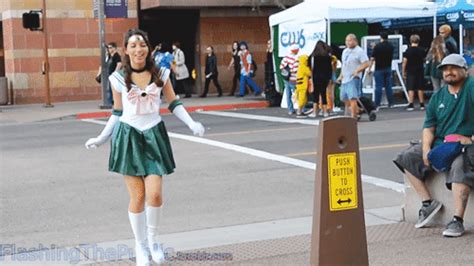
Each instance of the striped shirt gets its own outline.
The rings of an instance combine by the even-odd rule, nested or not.
[[[285,68],[285,67],[289,66],[290,70],[290,76],[289,81],[293,83],[296,83],[297,77],[297,72],[299,64],[299,62],[297,58],[297,55],[290,54],[290,55],[285,56],[281,62],[280,66],[280,70]]]

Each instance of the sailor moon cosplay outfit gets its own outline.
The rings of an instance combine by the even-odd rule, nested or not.
[[[113,110],[112,115],[101,134],[86,143],[87,148],[94,148],[104,143],[112,136],[111,148],[109,160],[109,170],[118,173],[129,176],[168,175],[174,171],[175,164],[170,143],[164,123],[159,113],[161,101],[160,96],[162,89],[152,82],[143,90],[132,83],[130,91],[127,93],[123,71],[119,70],[113,73],[109,78],[112,88],[121,94],[123,111]],[[195,135],[203,135],[204,129],[200,123],[193,121],[179,100],[175,100],[169,104],[168,109],[189,127]],[[162,67],[160,71],[163,84],[167,82],[171,70]]]
[[[86,148],[94,148],[106,142],[112,136],[109,164],[110,171],[130,176],[167,175],[172,173],[175,168],[175,164],[170,143],[164,123],[159,113],[161,101],[160,96],[162,88],[157,86],[155,82],[151,82],[144,90],[132,83],[130,91],[127,92],[123,71],[116,71],[109,78],[113,88],[121,94],[123,111],[114,110],[104,129],[98,137],[89,139],[85,144]],[[161,263],[165,258],[158,239],[158,225],[161,215],[162,207],[146,206],[146,211],[139,213],[133,213],[129,211],[129,218],[135,236],[137,265],[149,265],[148,259],[150,254],[156,263]],[[174,100],[169,105],[168,109],[189,127],[195,135],[203,136],[204,128],[199,122],[195,122],[189,115],[180,101]],[[162,67],[159,72],[164,85],[168,81],[170,70]]]

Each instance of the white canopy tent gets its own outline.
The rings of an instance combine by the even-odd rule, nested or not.
[[[317,38],[325,40],[329,44],[331,44],[331,22],[358,22],[374,23],[389,19],[402,18],[433,17],[434,21],[433,26],[433,35],[436,36],[436,20],[437,4],[433,2],[429,2],[422,0],[362,0],[358,1],[348,0],[306,0],[306,1],[281,12],[274,14],[269,17],[269,22],[271,30],[271,37],[273,44],[275,39],[273,28],[275,25],[286,30],[279,30],[278,43],[278,50],[282,56],[284,49],[288,49],[290,41],[297,42],[302,38],[304,38],[302,50],[308,51],[312,49],[317,41]],[[307,30],[319,25],[319,29],[313,31]],[[280,87],[280,82],[276,82],[277,88]],[[324,29],[321,35],[321,24]],[[286,105],[282,100],[282,107]],[[406,95],[406,91],[403,84],[403,88]]]
[[[368,23],[373,23],[389,19],[400,18],[432,17],[436,20],[437,3],[420,0],[362,0],[358,1],[340,0],[320,1],[322,0],[306,0],[306,1],[281,12],[274,14],[269,17],[269,21],[270,27],[284,23],[291,22],[301,22],[325,19],[328,21],[328,38],[330,38],[330,22],[359,21],[364,21]],[[434,23],[434,31],[436,35],[436,23]],[[330,43],[330,39],[327,39],[328,43]]]

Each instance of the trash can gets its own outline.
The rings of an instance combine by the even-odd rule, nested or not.
[[[0,77],[0,105],[4,105],[8,104],[8,82],[7,77]]]

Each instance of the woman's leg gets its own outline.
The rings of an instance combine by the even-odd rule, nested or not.
[[[327,117],[328,116],[327,109],[327,95],[326,90],[329,81],[324,81],[321,87],[320,88],[320,93],[322,101],[323,116]]]
[[[211,78],[215,87],[217,88],[218,93],[218,97],[222,96],[222,89],[218,81],[218,74],[216,74],[211,77]]]
[[[320,92],[320,84],[316,83],[313,83],[314,88],[313,91],[314,100],[313,107],[313,111],[314,117],[318,116],[319,111],[320,97],[321,93]]]
[[[327,92],[326,94],[328,103],[327,105],[328,111],[331,111],[332,113],[334,106],[334,89],[335,85],[333,81],[331,80],[329,83],[328,87],[327,85]]]
[[[245,87],[246,83],[245,80],[246,82],[245,76],[241,74],[240,77],[240,91],[239,96],[242,97],[245,95]]]
[[[204,92],[199,96],[202,97],[206,97],[208,92],[209,86],[211,79],[212,78],[205,78],[205,83]]]
[[[147,235],[148,243],[151,253],[153,261],[159,264],[164,260],[164,254],[160,243],[158,230],[162,214],[163,197],[162,196],[162,177],[157,175],[150,175],[145,178],[145,182],[147,205],[146,209],[147,223]]]
[[[129,219],[135,239],[135,245],[136,259],[137,265],[149,265],[149,258],[150,252],[148,248],[147,238],[146,217],[146,212],[144,211],[145,195],[145,186],[144,181],[142,177],[130,176],[125,176],[125,182],[129,193],[130,199],[128,210]]]
[[[190,98],[192,96],[191,93],[192,90],[190,82],[190,78],[187,78],[183,80],[183,85],[185,94],[185,98]]]
[[[238,72],[239,71],[235,71],[234,73],[233,80],[232,88],[230,93],[229,96],[234,96],[235,91],[237,87],[237,82],[239,81],[240,75]]]
[[[424,104],[424,90],[420,89],[418,91],[418,97],[420,104]]]
[[[255,94],[258,94],[262,92],[262,90],[253,80],[250,76],[247,76],[246,79],[246,81],[251,88],[253,89]]]

